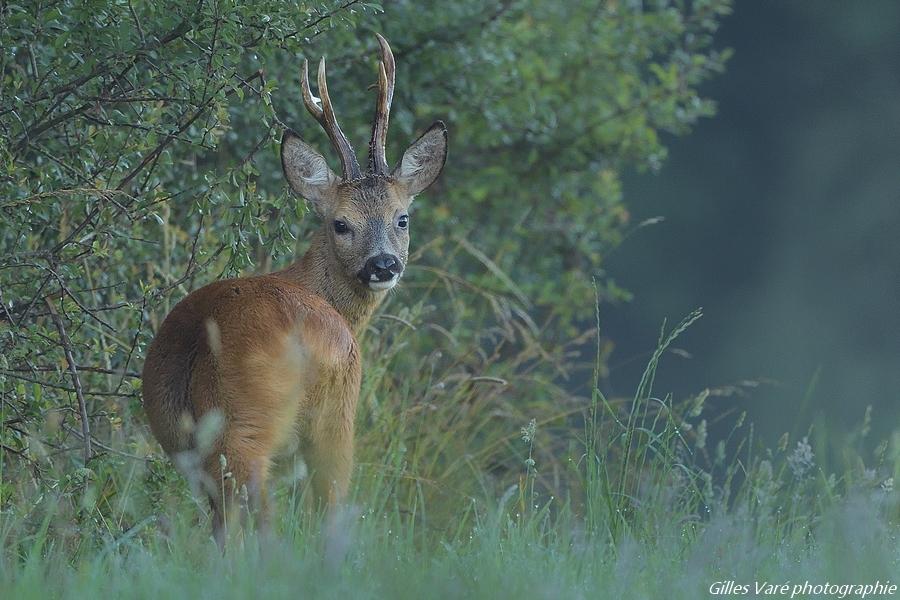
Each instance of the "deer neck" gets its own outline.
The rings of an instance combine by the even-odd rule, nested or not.
[[[294,281],[327,301],[349,324],[355,335],[360,335],[387,292],[369,292],[348,281],[333,255],[328,251],[326,234],[323,228],[314,233],[309,249],[299,260],[276,274]]]

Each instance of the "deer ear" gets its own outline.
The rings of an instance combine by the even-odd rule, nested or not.
[[[283,133],[281,149],[281,160],[284,173],[291,188],[294,192],[310,201],[318,214],[323,214],[325,205],[332,201],[339,179],[329,168],[324,157],[292,131],[288,129]]]
[[[392,177],[399,183],[404,186],[409,196],[415,196],[430,186],[437,178],[441,172],[445,163],[447,154],[447,130],[443,122],[437,121],[406,150],[399,164],[392,173]]]

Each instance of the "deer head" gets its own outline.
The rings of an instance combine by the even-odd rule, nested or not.
[[[323,221],[324,253],[331,266],[327,276],[342,277],[356,291],[367,294],[385,291],[397,284],[404,270],[408,256],[409,232],[409,207],[414,197],[432,184],[441,172],[447,154],[447,134],[443,122],[436,122],[406,150],[399,164],[392,171],[386,162],[385,144],[395,80],[395,63],[390,47],[381,35],[376,34],[381,51],[377,102],[370,144],[368,165],[365,173],[361,170],[351,144],[339,126],[327,88],[324,56],[320,61],[318,71],[318,90],[321,100],[313,96],[309,85],[308,62],[304,59],[301,84],[304,105],[324,129],[340,159],[342,173],[339,178],[328,166],[323,156],[293,131],[287,129],[282,137],[281,157],[284,173],[293,191],[307,199]]]

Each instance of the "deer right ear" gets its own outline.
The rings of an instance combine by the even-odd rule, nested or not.
[[[325,206],[333,199],[339,179],[329,168],[325,159],[313,147],[306,143],[293,131],[286,129],[282,137],[281,156],[282,167],[286,178],[292,190],[312,203],[313,207],[318,214],[323,215]]]

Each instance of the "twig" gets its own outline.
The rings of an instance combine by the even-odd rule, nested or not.
[[[40,385],[40,386],[65,391],[72,393],[76,392],[76,388],[61,384],[52,383],[23,375],[16,371],[0,370],[0,374],[12,378],[23,381]],[[83,392],[87,396],[122,398],[134,398],[138,397],[138,392],[123,393],[112,391],[93,391],[87,390]]]
[[[46,387],[71,392],[75,392],[74,388],[66,385],[47,382],[42,381],[33,377],[22,375],[17,372],[13,371],[0,370],[0,375],[10,377],[25,382],[37,384]]]
[[[81,419],[81,424],[84,446],[84,461],[86,465],[92,456],[90,429],[86,404],[80,378],[77,369],[75,360],[72,351],[71,341],[66,332],[64,324],[55,307],[52,301],[49,297],[45,297],[45,301],[58,331],[60,336],[60,341],[63,347],[72,377],[78,402]]]
[[[6,451],[13,453],[21,457],[25,457],[25,453],[19,450],[17,450],[5,444],[0,444],[0,448],[1,448]]]
[[[140,374],[136,372],[122,369],[114,369],[91,366],[77,365],[78,370],[84,372],[89,372],[112,375],[122,375],[133,378],[140,378]],[[54,366],[30,366],[28,367],[20,367],[10,368],[9,371],[18,372],[29,372],[33,373],[40,372],[56,372],[58,367]],[[0,371],[1,374],[7,371]]]
[[[481,382],[494,383],[499,385],[504,386],[508,385],[508,381],[504,379],[496,377],[486,376],[473,376],[468,379],[468,381],[473,382]]]
[[[133,19],[139,34],[142,45],[146,44],[144,31],[140,21],[132,4],[131,0],[128,0],[129,11]]]
[[[15,324],[13,318],[6,306],[5,302],[3,301],[3,297],[2,288],[0,288],[0,309],[2,309],[4,315],[9,324],[11,325]]]
[[[82,311],[112,332],[117,333],[117,330],[111,325],[94,314],[94,312],[83,304],[69,289],[62,278],[54,269],[56,266],[55,260],[49,260],[50,266],[46,267],[38,264],[33,264],[23,263],[23,266],[32,266],[50,272],[56,279],[63,293],[71,298]]]
[[[395,321],[403,324],[409,328],[414,331],[417,329],[416,326],[409,321],[401,317],[395,315],[387,314],[379,314],[378,318]]]
[[[93,438],[92,442],[105,451],[135,460],[147,461],[151,458],[148,456],[141,456],[121,451],[104,444],[95,438]],[[63,428],[69,432],[82,440],[86,439],[83,435],[76,430],[64,424]]]
[[[140,374],[131,375],[127,370],[129,366],[136,348],[139,336],[142,332],[146,307],[146,295],[141,300],[141,307],[138,326],[132,339],[132,343],[124,365],[119,383],[116,388],[117,392],[122,386],[126,377],[133,376],[140,377]]]
[[[27,317],[31,309],[32,308],[45,287],[52,277],[52,274],[46,277],[39,287],[37,291],[28,304],[16,324],[16,327],[20,327]]]
[[[197,264],[191,271],[187,272],[181,277],[163,288],[158,288],[151,293],[151,299],[156,300],[168,292],[194,276],[199,271],[204,269],[215,260],[218,256],[227,246],[224,242],[202,263]]]
[[[339,12],[350,8],[362,0],[348,0],[331,11],[325,12],[303,23],[301,27],[280,37],[279,41],[283,43],[288,39],[296,36],[303,31],[316,27],[320,23],[331,18]],[[255,46],[264,35],[260,35],[259,37],[245,44],[244,47],[247,48]]]

